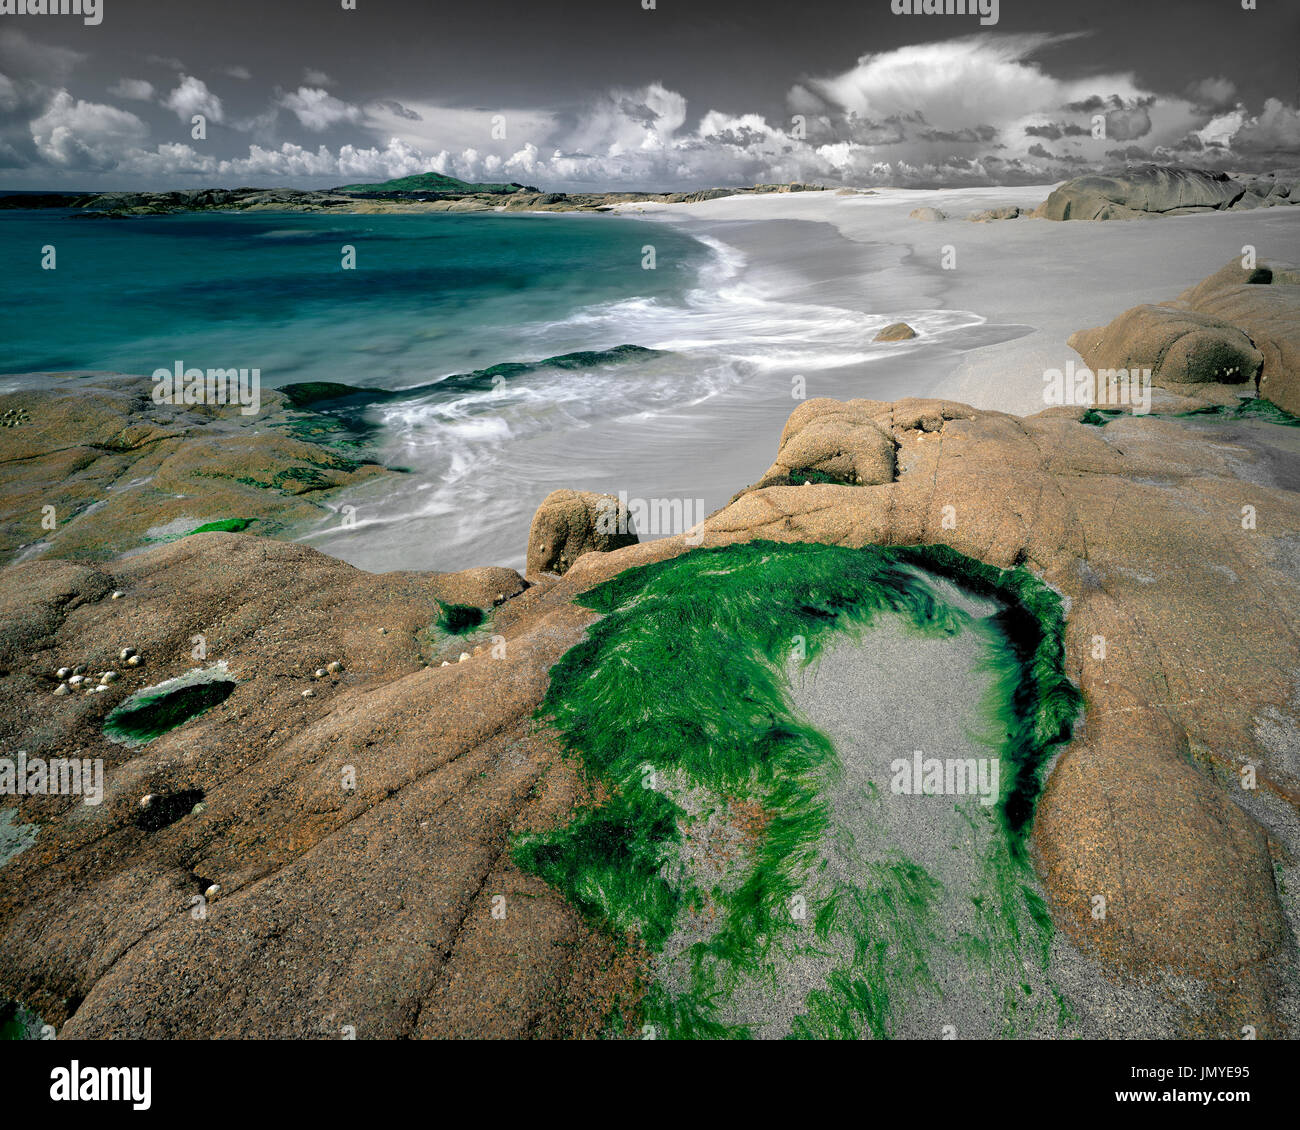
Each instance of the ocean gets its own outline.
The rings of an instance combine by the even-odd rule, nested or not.
[[[805,395],[895,395],[901,348],[873,346],[870,338],[899,311],[874,312],[855,280],[871,270],[869,245],[851,245],[825,225],[801,223],[691,225],[607,215],[459,215],[197,214],[98,220],[61,211],[0,211],[0,270],[13,287],[12,301],[0,304],[0,375],[92,369],[144,374],[172,366],[260,368],[264,388],[304,381],[334,381],[397,393],[365,409],[377,459],[402,470],[333,503],[357,507],[348,526],[331,516],[301,539],[366,569],[455,569],[484,564],[523,565],[530,516],[547,492],[562,486],[685,502],[673,512],[701,518],[768,466],[785,417],[796,406],[795,379],[814,385]],[[980,321],[972,315],[932,309],[908,312],[911,323],[931,336]],[[750,263],[756,230],[800,252],[786,264]],[[818,265],[816,288],[799,271],[799,255]],[[39,269],[46,247],[55,248],[56,270]],[[589,354],[577,363],[544,363],[575,351]],[[354,249],[356,269],[341,267],[348,248]],[[826,260],[839,256],[844,269],[827,273]]]

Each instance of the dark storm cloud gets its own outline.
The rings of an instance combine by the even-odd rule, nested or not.
[[[955,131],[929,130],[922,131],[919,135],[921,139],[927,141],[957,143],[991,143],[998,133],[995,127],[988,125],[974,126]]]

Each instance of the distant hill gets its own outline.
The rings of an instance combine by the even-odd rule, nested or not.
[[[503,184],[493,183],[471,183],[433,172],[391,179],[381,183],[344,185],[333,191],[356,194],[411,193],[419,192],[445,194],[487,194],[508,195],[523,191],[536,193],[538,189],[516,183]]]

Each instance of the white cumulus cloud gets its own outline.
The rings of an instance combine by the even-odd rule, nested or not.
[[[360,109],[342,101],[325,90],[318,87],[301,86],[297,91],[283,95],[279,104],[293,113],[304,127],[314,132],[321,132],[330,127],[345,122],[358,122],[361,117]]]
[[[43,114],[30,123],[31,135],[39,154],[53,165],[69,169],[109,169],[116,166],[121,152],[143,141],[149,131],[143,122],[134,114],[109,105],[74,99],[67,90],[59,90]]]
[[[182,75],[179,84],[163,101],[163,105],[177,114],[180,119],[188,123],[195,114],[202,114],[210,121],[223,122],[224,112],[221,99],[209,90],[203,81],[193,76]]]

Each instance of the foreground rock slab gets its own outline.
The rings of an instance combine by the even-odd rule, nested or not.
[[[626,569],[690,551],[684,535],[580,556],[562,577],[539,576],[531,587],[505,570],[371,576],[302,546],[215,532],[100,565],[38,559],[0,572],[0,726],[28,755],[103,757],[108,769],[104,804],[89,807],[74,797],[26,797],[16,807],[36,838],[5,865],[0,893],[0,994],[22,1002],[69,1036],[338,1036],[588,1035],[633,1012],[645,956],[638,946],[595,933],[557,895],[510,863],[510,834],[563,820],[584,791],[575,769],[531,721],[555,661],[582,638],[593,617],[573,597]],[[1039,805],[1033,845],[1057,927],[1110,977],[1148,987],[1170,1003],[1169,1035],[1280,1037],[1295,1023],[1294,905],[1300,788],[1293,748],[1300,702],[1300,431],[1261,422],[1121,417],[1101,428],[1080,422],[1082,410],[1056,409],[1025,419],[942,400],[808,402],[790,419],[783,452],[832,421],[845,450],[892,453],[893,467],[867,484],[758,485],[709,518],[691,541],[714,547],[761,538],[846,545],[941,543],[998,566],[1026,565],[1068,598],[1067,665],[1089,704],[1074,742],[1060,755]],[[102,717],[139,684],[191,669],[196,634],[239,683],[226,702],[137,750],[108,742]],[[95,666],[130,645],[149,658],[147,669],[92,697],[54,697],[55,669],[78,659]],[[442,601],[484,607],[490,617],[477,637],[432,632]],[[149,831],[137,819],[139,797],[194,795],[203,801]],[[310,672],[334,659],[343,673],[313,682]],[[215,884],[221,890],[197,917],[195,898]]]

